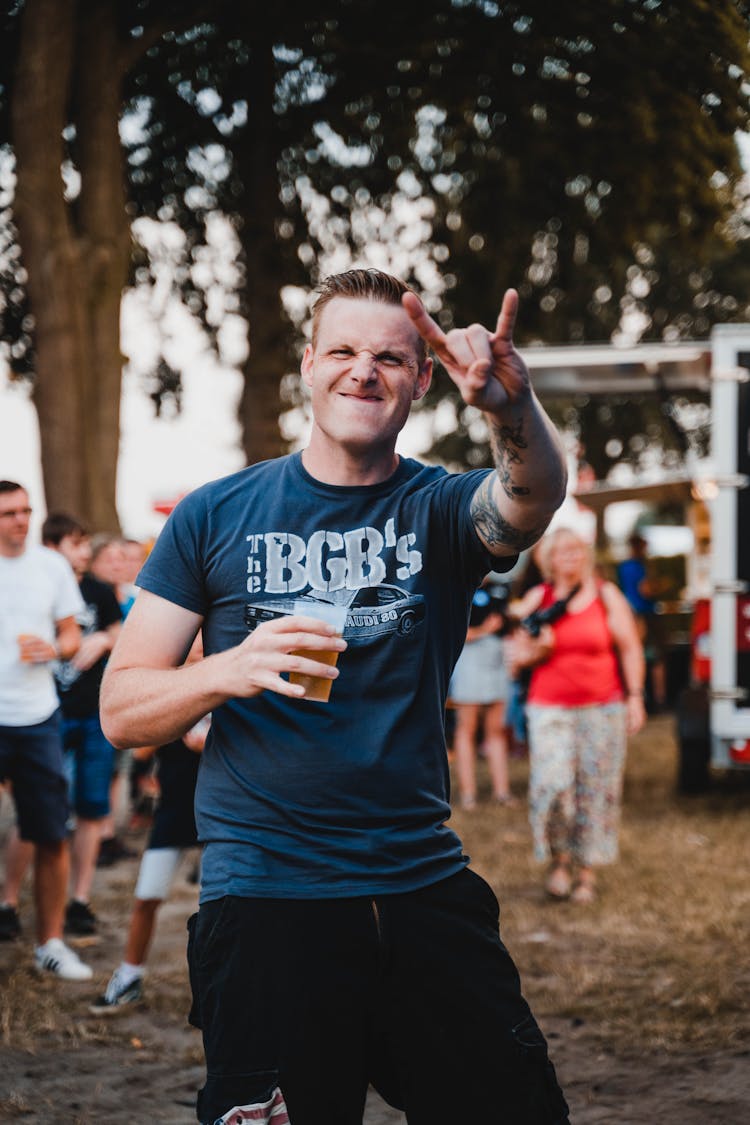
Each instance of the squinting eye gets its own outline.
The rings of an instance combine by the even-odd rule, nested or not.
[[[381,353],[377,358],[379,362],[391,365],[401,365],[402,361],[400,357],[389,353]]]

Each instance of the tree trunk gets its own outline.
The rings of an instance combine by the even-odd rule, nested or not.
[[[279,124],[273,110],[275,73],[271,39],[256,26],[249,41],[253,43],[247,74],[248,80],[247,98],[249,114],[248,142],[238,155],[242,161],[240,176],[246,187],[240,234],[246,271],[245,312],[249,326],[249,355],[244,367],[244,383],[239,409],[245,453],[249,464],[272,458],[284,451],[279,425],[281,377],[289,370],[291,326],[282,308],[280,293],[285,281],[275,227],[280,208],[278,194]]]
[[[85,405],[83,433],[89,488],[87,519],[94,528],[113,531],[119,527],[116,506],[116,481],[120,431],[120,406],[123,358],[120,347],[120,315],[122,295],[127,283],[131,243],[127,213],[122,148],[119,133],[122,77],[115,4],[90,0],[82,6],[77,56],[80,61],[76,74],[75,117],[78,133],[78,159],[83,182],[77,205],[77,228],[82,261],[89,358],[85,376]]]
[[[75,42],[75,0],[27,0],[23,13],[11,122],[17,179],[14,211],[28,279],[28,296],[35,323],[36,372],[34,394],[41,432],[43,477],[48,508],[65,508],[85,517],[88,513],[88,483],[83,458],[83,381],[86,368],[85,316],[81,298],[81,264],[68,206],[63,197],[61,166],[64,155],[62,132],[66,124]]]
[[[121,295],[127,280],[129,245],[118,125],[121,99],[116,21],[112,3],[75,4],[74,0],[27,0],[24,11],[12,112],[13,139],[17,171],[15,214],[27,273],[29,301],[35,320],[36,363],[34,397],[40,425],[43,477],[48,510],[70,510],[93,530],[118,531],[115,494],[122,360],[119,344]],[[60,169],[65,155],[62,131],[72,120],[75,124],[77,161],[81,179],[80,196],[72,202],[65,201]]]

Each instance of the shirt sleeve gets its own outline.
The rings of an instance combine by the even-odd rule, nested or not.
[[[207,518],[203,491],[199,489],[183,499],[170,515],[137,579],[137,586],[192,612],[205,616],[208,606],[204,577],[204,564]]]
[[[433,486],[433,511],[440,520],[444,521],[446,530],[444,539],[447,549],[454,554],[453,562],[468,576],[473,576],[476,585],[489,570],[503,573],[513,568],[517,561],[518,555],[497,556],[488,551],[477,532],[471,512],[471,504],[476,491],[482,483],[494,470],[482,469],[456,474],[445,474],[437,478]]]

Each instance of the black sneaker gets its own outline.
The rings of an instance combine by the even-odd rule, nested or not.
[[[0,941],[13,941],[20,937],[21,933],[21,928],[20,919],[17,911],[13,906],[7,905],[0,905]]]
[[[88,904],[73,899],[66,908],[64,929],[66,933],[81,936],[94,935],[97,931],[97,918]]]
[[[138,853],[126,845],[117,837],[111,837],[101,841],[97,862],[97,867],[109,867],[123,859],[137,858]]]
[[[137,1004],[143,999],[142,978],[137,978],[124,985],[120,977],[119,970],[115,970],[104,993],[97,998],[88,1008],[91,1013],[97,1015],[111,1014],[127,1006]]]

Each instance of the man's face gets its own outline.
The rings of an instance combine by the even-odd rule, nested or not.
[[[369,300],[336,297],[321,312],[315,345],[306,346],[301,367],[303,378],[312,391],[312,407],[315,425],[334,443],[354,449],[366,449],[393,443],[406,422],[412,403],[426,394],[431,378],[432,360],[419,361],[419,335],[402,307]]]
[[[63,537],[56,548],[67,560],[71,566],[76,576],[80,580],[88,569],[91,561],[91,551],[90,540],[86,535],[72,534]]]
[[[22,554],[28,534],[31,511],[28,495],[24,489],[19,489],[15,491],[0,493],[0,555],[7,557],[13,557]]]

